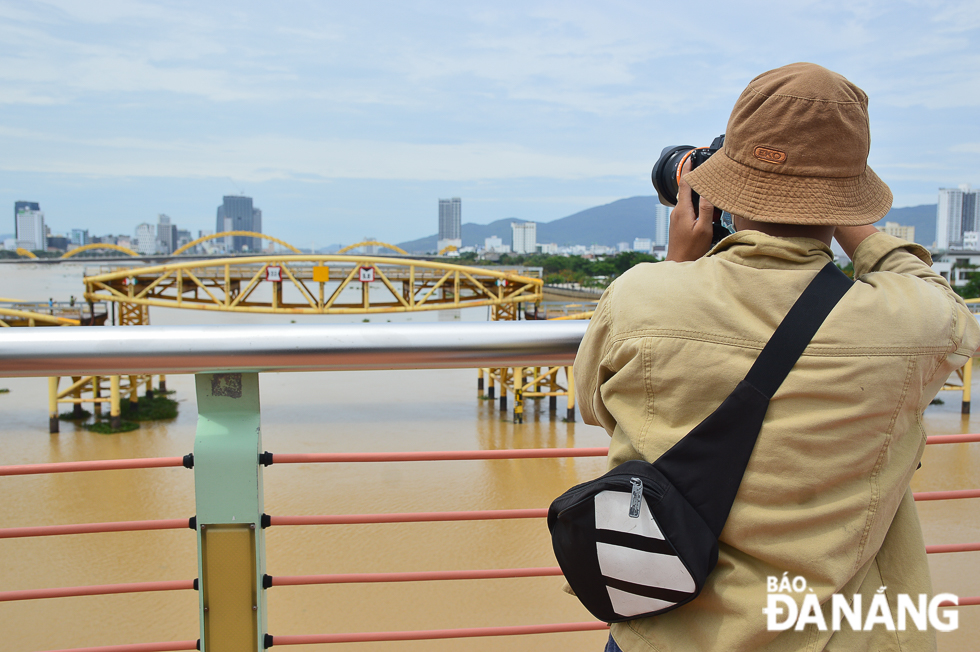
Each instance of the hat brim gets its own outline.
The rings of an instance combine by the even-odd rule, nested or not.
[[[763,171],[734,161],[722,149],[684,177],[691,187],[717,207],[734,215],[763,222],[810,225],[847,225],[854,226],[874,223],[883,217],[891,208],[893,197],[887,185],[867,165],[863,174],[853,177],[803,177]]]

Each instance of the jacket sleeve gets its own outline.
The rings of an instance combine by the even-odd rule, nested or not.
[[[605,364],[612,334],[610,312],[615,282],[606,289],[593,315],[576,355],[573,370],[576,400],[584,422],[588,424],[602,426],[611,434],[615,426],[615,420],[603,404],[600,388],[604,382],[615,372]]]
[[[950,307],[950,347],[948,361],[940,368],[941,381],[948,374],[962,366],[975,354],[980,343],[980,325],[963,300],[950,286],[947,280],[931,269],[932,259],[927,250],[921,246],[883,233],[876,233],[865,239],[856,249],[853,263],[855,279],[872,272],[889,272],[915,277],[932,286],[945,295]]]

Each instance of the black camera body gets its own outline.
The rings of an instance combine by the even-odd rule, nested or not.
[[[691,170],[695,169],[723,147],[725,135],[723,134],[714,139],[709,147],[696,148],[692,146],[669,146],[663,149],[659,158],[652,170],[651,178],[661,204],[672,207],[676,206],[678,198],[678,175],[685,160],[691,158]],[[714,226],[713,244],[717,242],[730,233],[720,222],[720,217],[713,216]],[[695,214],[699,211],[699,195],[692,190],[692,198]]]

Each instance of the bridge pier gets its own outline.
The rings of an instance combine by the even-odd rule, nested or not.
[[[49,433],[54,434],[59,433],[60,427],[58,411],[58,384],[60,379],[57,377],[49,377]]]

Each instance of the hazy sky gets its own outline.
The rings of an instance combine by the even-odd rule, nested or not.
[[[134,232],[135,225],[166,212],[181,229],[212,229],[221,195],[245,192],[264,213],[264,231],[303,247],[355,242],[368,235],[394,243],[436,232],[438,197],[462,196],[463,220],[484,223],[504,217],[549,221],[614,199],[652,193],[648,170],[666,144],[705,144],[724,130],[731,106],[748,81],[762,71],[795,61],[813,61],[846,75],[871,96],[872,167],[893,189],[896,207],[936,202],[937,188],[980,181],[980,1],[865,1],[571,2],[248,2],[0,1],[0,209],[0,233],[13,232],[13,201],[38,200],[54,233],[83,227],[95,234]]]

